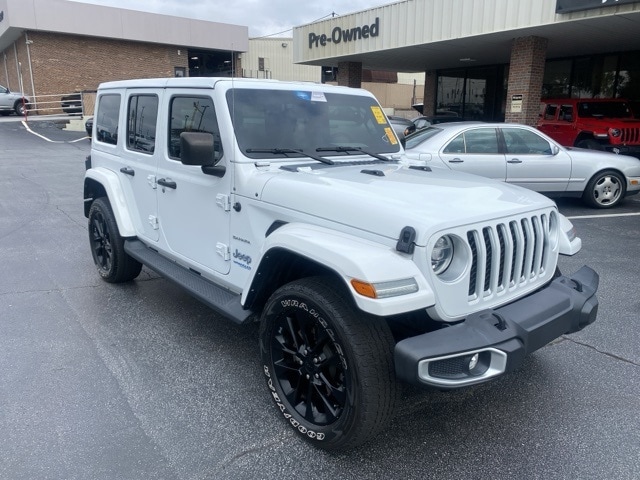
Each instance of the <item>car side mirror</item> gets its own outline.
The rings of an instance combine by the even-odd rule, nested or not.
[[[182,132],[180,135],[180,156],[181,162],[185,165],[201,166],[203,173],[215,176],[222,177],[227,169],[223,166],[217,166],[216,164],[219,160],[216,156],[215,142],[213,134],[205,132]]]
[[[558,155],[560,151],[560,148],[556,145],[552,145],[551,151],[553,156]]]

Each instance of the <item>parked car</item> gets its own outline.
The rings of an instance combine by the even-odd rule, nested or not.
[[[29,98],[22,93],[12,92],[7,88],[1,85],[0,86],[0,114],[4,115],[8,115],[15,112],[18,116],[23,116],[29,107]]]
[[[444,167],[485,176],[521,186],[552,196],[567,196],[580,197],[590,206],[598,208],[609,208],[619,204],[625,196],[636,194],[640,189],[640,160],[633,157],[598,151],[564,147],[534,128],[518,124],[461,122],[441,124],[420,130],[406,139],[406,151],[409,158],[425,162],[429,165]]]
[[[389,122],[397,135],[401,139],[414,132],[416,128],[415,124],[409,119],[399,116],[395,116],[392,115],[388,116]]]
[[[465,119],[455,114],[451,115],[445,115],[437,114],[430,116],[420,116],[413,119],[412,120],[417,130],[433,125],[443,123],[458,122],[463,121]]]
[[[630,102],[622,99],[548,99],[542,100],[540,116],[536,127],[562,145],[599,150],[603,150],[618,153],[640,156],[640,119],[634,117]]]
[[[61,106],[64,113],[71,114],[82,114],[82,102],[81,93],[64,96],[61,99]]]
[[[85,122],[85,129],[87,133],[87,134],[90,138],[92,136],[93,122],[93,117],[89,117]]]

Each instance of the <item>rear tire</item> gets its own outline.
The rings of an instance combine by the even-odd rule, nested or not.
[[[269,391],[280,413],[297,434],[317,447],[329,450],[352,448],[369,440],[385,427],[392,417],[399,396],[393,361],[393,338],[384,318],[370,316],[356,309],[351,300],[336,286],[333,277],[315,277],[298,280],[283,286],[274,293],[265,306],[260,325],[260,350]]]
[[[89,213],[88,226],[91,251],[98,272],[103,279],[110,283],[119,283],[132,280],[138,276],[142,268],[142,264],[127,254],[124,249],[124,239],[120,236],[114,214],[107,199],[99,198],[93,201]]]

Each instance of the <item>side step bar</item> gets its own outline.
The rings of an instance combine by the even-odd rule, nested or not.
[[[125,250],[129,255],[164,277],[176,283],[196,298],[219,313],[229,318],[238,324],[249,323],[253,312],[243,308],[240,302],[241,296],[218,286],[194,272],[164,257],[137,239],[126,239],[124,243]]]

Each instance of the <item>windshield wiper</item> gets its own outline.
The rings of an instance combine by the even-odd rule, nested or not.
[[[356,152],[363,153],[377,159],[385,161],[391,161],[390,159],[381,155],[365,150],[360,147],[344,146],[334,146],[330,147],[324,147],[316,148],[316,152],[331,152],[329,151],[338,152],[343,152],[349,154],[352,152]]]
[[[285,148],[266,148],[262,149],[258,148],[250,148],[246,149],[246,153],[264,153],[281,154],[285,155],[294,153],[302,155],[326,164],[331,165],[335,163],[331,160],[320,156],[307,153],[301,150]]]

